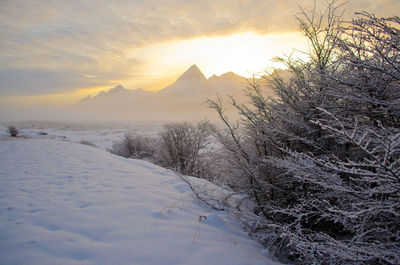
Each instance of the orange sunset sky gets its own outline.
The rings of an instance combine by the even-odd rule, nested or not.
[[[93,1],[1,0],[0,8],[0,105],[70,104],[89,94],[95,94],[102,90],[121,84],[130,89],[141,88],[148,90],[158,90],[171,83],[192,64],[196,64],[207,77],[232,71],[240,75],[248,77],[255,73],[259,73],[268,67],[280,67],[270,60],[275,56],[289,55],[294,49],[307,51],[307,42],[299,32],[295,16],[299,11],[299,4],[306,9],[311,9],[315,1],[267,0],[262,1],[250,0],[245,1],[235,0],[155,0],[141,1],[137,0],[121,1],[99,0]],[[378,16],[389,16],[398,15],[400,10],[400,0],[351,0],[345,4],[345,18],[349,18],[357,11],[368,11]],[[322,7],[325,1],[316,1],[317,5]]]

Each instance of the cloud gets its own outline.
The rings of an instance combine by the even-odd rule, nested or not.
[[[70,71],[61,72],[36,69],[2,69],[0,72],[0,95],[12,95],[29,96],[37,94],[47,94],[63,92],[82,87],[89,87],[103,84],[108,81],[101,79],[88,78],[78,72]]]
[[[2,78],[6,78],[0,85],[2,93],[17,93],[28,92],[28,87],[32,87],[31,93],[38,93],[56,91],[70,89],[75,85],[82,85],[93,82],[81,77],[87,75],[99,77],[98,82],[107,78],[114,80],[135,74],[139,75],[144,65],[152,62],[140,62],[135,58],[129,58],[128,54],[132,49],[167,41],[209,36],[228,35],[235,33],[252,31],[262,34],[292,32],[297,30],[297,23],[294,16],[298,11],[298,1],[290,0],[167,0],[162,0],[96,0],[66,1],[44,0],[2,0],[0,4],[0,66]],[[392,16],[393,10],[400,10],[400,2],[396,0],[353,0],[347,5],[348,13],[366,9],[378,15]],[[300,1],[305,8],[311,8],[314,0]],[[48,80],[39,82],[35,74]],[[14,76],[20,79],[13,81],[6,77]],[[22,90],[23,81],[28,85]],[[57,81],[66,83],[56,85]]]

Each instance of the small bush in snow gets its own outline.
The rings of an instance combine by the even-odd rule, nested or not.
[[[82,139],[80,142],[80,144],[89,145],[87,146],[98,147],[96,145],[88,140],[86,140]]]
[[[14,126],[10,126],[7,128],[7,132],[11,137],[15,137],[18,136],[19,132],[19,130]]]
[[[125,133],[122,139],[113,143],[111,148],[109,151],[114,154],[128,158],[133,158],[140,159],[148,157],[152,157],[154,152],[150,139],[136,134]]]
[[[160,141],[158,153],[158,161],[162,166],[173,169],[182,174],[200,177],[206,174],[207,162],[203,159],[201,153],[209,142],[209,138],[211,134],[212,125],[207,121],[202,121],[195,126],[186,122],[165,124],[160,134]]]

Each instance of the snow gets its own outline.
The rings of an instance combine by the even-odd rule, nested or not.
[[[125,133],[138,134],[147,137],[153,137],[157,136],[160,126],[159,124],[144,125],[142,124],[103,124],[105,125],[94,123],[65,123],[55,124],[43,122],[43,124],[35,122],[23,122],[15,124],[15,126],[19,131],[21,136],[31,138],[54,138],[79,143],[82,141],[88,141],[100,148],[106,150],[111,148],[114,141],[118,141],[122,139]],[[7,130],[7,126],[3,124],[0,124],[0,138],[8,137]]]
[[[127,159],[113,155],[101,149],[57,139],[34,139],[1,137],[0,142],[0,264],[189,264],[277,264],[269,259],[265,250],[245,233],[235,219],[226,212],[211,210],[195,198],[187,184],[172,172],[144,161]]]
[[[199,68],[195,65],[192,65],[189,69],[184,72],[177,80],[184,80],[188,79],[193,80],[197,79],[200,80],[206,80],[206,78]]]

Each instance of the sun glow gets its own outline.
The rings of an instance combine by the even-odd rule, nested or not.
[[[89,88],[85,88],[74,90],[70,92],[39,95],[25,96],[6,96],[0,98],[0,104],[8,105],[12,104],[20,106],[42,105],[57,106],[62,106],[74,103],[85,97],[89,95],[93,96],[100,92],[100,91],[109,89],[110,85],[106,86]]]
[[[122,51],[133,62],[140,62],[139,64],[126,67],[124,74],[125,78],[109,80],[103,86],[78,88],[60,93],[25,96],[12,96],[0,98],[0,103],[14,103],[21,106],[46,104],[51,105],[64,105],[74,103],[88,95],[94,96],[102,90],[107,90],[119,84],[130,89],[142,88],[146,90],[155,91],[162,89],[171,84],[187,69],[195,63],[208,78],[213,75],[220,75],[230,71],[245,77],[251,77],[255,74],[263,74],[272,67],[281,68],[283,66],[272,61],[274,57],[279,56],[290,55],[294,50],[307,51],[307,40],[299,33],[295,32],[291,33],[262,35],[250,32],[227,36],[204,37],[187,40],[180,40],[163,42]],[[297,57],[303,53],[295,53]],[[94,78],[89,74],[86,78]]]
[[[209,77],[214,74],[219,75],[223,73],[231,71],[246,77],[250,77],[254,74],[261,73],[270,67],[279,67],[283,66],[273,62],[273,58],[277,56],[290,55],[295,49],[303,51],[307,49],[307,43],[304,37],[298,33],[272,34],[264,36],[249,32],[222,37],[207,37],[169,42],[145,47],[131,51],[129,56],[142,61],[151,62],[146,70],[148,76],[159,76],[165,74],[179,74],[189,66],[196,63],[207,77]]]

